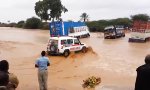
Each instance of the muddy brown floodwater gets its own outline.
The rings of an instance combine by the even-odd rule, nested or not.
[[[71,54],[67,59],[62,56],[48,56],[51,62],[51,66],[49,67],[49,71],[48,86],[49,90],[83,90],[82,86],[83,80],[90,76],[98,76],[102,78],[102,83],[96,87],[96,90],[134,90],[134,87],[136,75],[136,68],[144,63],[144,57],[150,53],[150,42],[144,43],[128,43],[128,38],[130,34],[127,33],[125,38],[121,38],[110,40],[103,40],[103,34],[91,33],[91,38],[85,38],[80,40],[84,43],[93,48],[94,53],[91,50],[84,54],[80,53]],[[20,82],[17,90],[38,90],[37,70],[34,66],[35,60],[39,57],[42,50],[46,50],[47,43],[49,36],[49,31],[43,30],[31,30],[11,28],[7,28],[3,27],[4,28],[0,28],[0,59],[7,59],[10,64],[10,72],[15,73],[18,77]]]

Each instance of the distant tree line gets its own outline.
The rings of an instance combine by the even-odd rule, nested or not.
[[[106,26],[113,25],[124,25],[125,29],[127,27],[131,27],[132,23],[132,20],[128,18],[118,18],[116,19],[106,20],[102,20],[94,21],[86,22],[86,23],[89,28],[91,32],[103,32],[103,31]]]
[[[106,26],[113,25],[123,25],[125,29],[126,28],[131,28],[132,26],[132,22],[136,20],[144,21],[148,21],[150,19],[150,15],[149,17],[147,14],[138,14],[134,15],[131,15],[131,18],[120,18],[108,20],[102,20],[94,21],[86,22],[86,23],[89,28],[91,32],[103,32],[103,31]]]
[[[131,15],[131,18],[121,18],[106,20],[90,21],[85,20],[88,18],[88,15],[84,13],[79,17],[83,18],[83,22],[84,20],[85,22],[89,28],[91,32],[103,32],[103,31],[106,26],[113,25],[124,25],[125,28],[129,28],[133,26],[132,25],[133,20],[138,20],[147,21],[149,20],[149,16],[146,14],[141,14]],[[25,21],[20,21],[17,23],[11,23],[7,24],[3,23],[0,23],[0,26],[11,27],[25,28],[30,29],[49,29],[49,23],[47,22],[42,22],[41,19],[34,17],[30,17],[32,18],[29,18]]]

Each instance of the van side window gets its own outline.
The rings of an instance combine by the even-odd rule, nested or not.
[[[73,44],[73,39],[67,39],[67,44]]]
[[[67,45],[66,40],[61,40],[61,45],[66,45],[66,43]]]
[[[74,39],[74,44],[80,44],[80,41],[78,39]]]

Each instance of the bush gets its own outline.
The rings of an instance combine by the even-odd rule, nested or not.
[[[21,28],[23,28],[25,23],[25,21],[19,21],[16,26],[16,27]]]
[[[92,76],[90,77],[85,80],[83,80],[83,82],[82,87],[85,88],[95,88],[95,86],[99,85],[101,82],[101,78],[99,77]]]
[[[45,30],[49,30],[49,23],[47,22],[43,22],[42,24],[42,28],[41,29]]]
[[[150,17],[146,14],[138,14],[136,15],[132,15],[131,17],[133,21],[138,20],[144,21],[148,21]]]
[[[34,17],[27,19],[24,27],[24,28],[31,29],[37,29],[41,28],[42,23],[40,19]]]

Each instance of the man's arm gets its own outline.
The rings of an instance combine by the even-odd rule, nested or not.
[[[35,67],[38,68],[38,66],[39,65],[35,64]]]
[[[50,61],[47,57],[47,66],[50,66]]]
[[[50,63],[48,61],[47,66],[50,66]]]
[[[38,59],[35,63],[35,67],[38,68],[39,67],[38,64]]]

